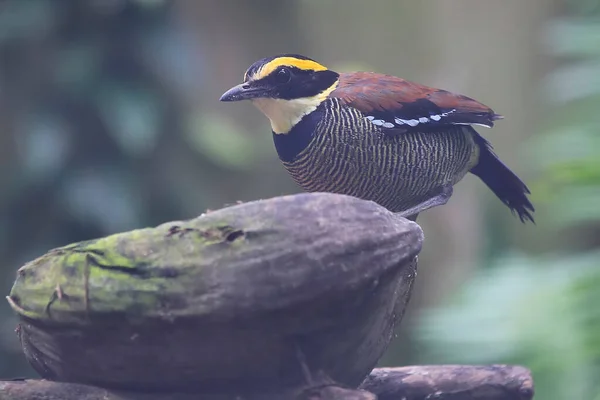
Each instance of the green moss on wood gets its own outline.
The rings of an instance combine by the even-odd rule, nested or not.
[[[76,243],[52,250],[18,270],[17,277],[9,296],[9,304],[18,314],[29,319],[60,322],[83,323],[89,318],[100,318],[103,314],[120,313],[131,319],[159,314],[163,308],[170,313],[178,301],[185,308],[185,299],[178,299],[176,293],[184,293],[185,283],[192,279],[201,287],[198,267],[202,264],[203,254],[213,246],[221,245],[236,248],[243,245],[244,231],[238,227],[225,224],[218,218],[204,215],[193,220],[163,224],[155,228],[142,229],[116,234],[103,238]]]

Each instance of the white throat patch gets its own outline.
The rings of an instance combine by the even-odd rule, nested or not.
[[[314,111],[329,95],[338,86],[337,81],[334,85],[317,95],[312,97],[301,98],[289,100],[268,98],[259,98],[250,100],[270,121],[273,132],[277,134],[286,134],[306,115]]]
[[[313,97],[311,98],[304,98],[289,100],[266,98],[253,99],[252,102],[270,121],[273,132],[277,134],[286,134],[306,115],[315,110],[322,100]]]

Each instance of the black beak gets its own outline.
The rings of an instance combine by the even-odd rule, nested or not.
[[[239,101],[246,100],[263,97],[266,97],[267,94],[265,89],[260,87],[253,87],[251,83],[243,83],[233,87],[227,91],[221,96],[220,101],[227,102]]]

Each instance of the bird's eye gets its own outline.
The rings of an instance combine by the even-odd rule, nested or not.
[[[282,84],[287,83],[291,80],[291,71],[287,68],[283,67],[278,70],[275,75],[275,79],[278,83]]]

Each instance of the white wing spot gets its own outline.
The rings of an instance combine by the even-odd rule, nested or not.
[[[396,124],[401,125],[407,124],[408,125],[413,127],[419,124],[419,120],[414,119],[406,120],[398,118],[395,118],[395,120]]]
[[[382,119],[377,119],[373,116],[366,116],[366,119],[370,121],[377,126],[381,126],[385,128],[392,128],[395,126],[394,123],[398,126],[404,125],[408,125],[414,127],[420,124],[424,124],[433,121],[437,122],[451,114],[457,111],[455,108],[440,114],[431,115],[428,117],[420,117],[417,119],[404,119],[396,117],[394,118],[394,122],[389,122]],[[471,125],[469,122],[469,124],[465,123],[465,125]]]
[[[433,121],[439,121],[444,117],[446,117],[451,114],[457,111],[455,110],[457,109],[453,109],[446,112],[439,114],[434,115],[430,115],[429,118]]]
[[[484,127],[489,128],[491,128],[491,126],[486,124],[480,123],[472,123],[466,122],[468,123],[453,123],[456,125],[472,125]]]
[[[457,109],[453,109],[447,112],[442,113],[441,116],[444,117],[448,116],[450,114],[455,112],[456,110]]]

